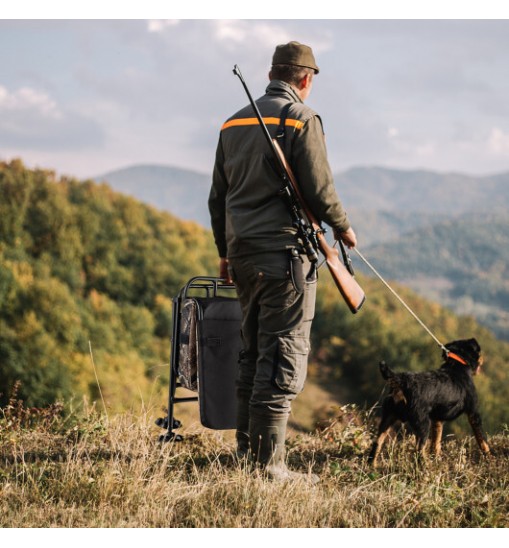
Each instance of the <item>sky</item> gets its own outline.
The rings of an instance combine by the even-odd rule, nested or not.
[[[284,19],[248,18],[226,19],[160,18],[30,19],[0,18],[0,161],[20,157],[27,166],[54,169],[59,173],[84,178],[136,164],[164,164],[210,173],[222,122],[248,102],[244,90],[231,71],[237,63],[254,97],[263,95],[275,45],[295,40],[312,46],[320,70],[307,103],[321,115],[325,131],[330,164],[335,172],[358,166],[380,166],[485,175],[509,170],[509,19]]]

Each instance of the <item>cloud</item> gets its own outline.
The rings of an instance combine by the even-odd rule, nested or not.
[[[209,41],[209,52],[215,46],[230,49],[237,48],[242,45],[252,52],[256,49],[264,49],[267,44],[270,50],[277,44],[295,40],[308,43],[312,46],[314,51],[320,53],[331,49],[333,42],[331,33],[318,28],[314,26],[304,25],[296,21],[291,25],[284,21],[264,20],[245,20],[237,19],[221,20],[217,19],[202,21],[183,21],[176,19],[147,21],[147,30],[151,33],[165,35],[173,41],[189,39],[189,35],[198,30],[198,36],[192,40],[194,44],[205,39]],[[177,35],[175,29],[181,22],[180,31]],[[202,47],[197,49],[203,53]]]
[[[287,41],[291,40],[288,30],[277,24],[266,22],[255,22],[235,20],[219,20],[213,22],[213,36],[220,42],[229,43],[231,46],[250,42],[254,44],[259,43],[270,43],[274,40],[274,36],[278,36],[278,40]]]
[[[488,149],[492,154],[499,155],[509,155],[509,133],[506,133],[499,128],[495,127],[491,129],[491,131],[488,140]]]
[[[153,20],[147,20],[147,30],[151,33],[159,33],[164,31],[168,28],[174,27],[180,23],[180,19],[157,19]]]
[[[249,42],[255,44],[272,43],[275,35],[280,40],[287,41],[291,40],[290,32],[281,25],[267,21],[235,20],[213,20],[208,22],[206,21],[198,22],[201,29],[201,33],[208,34],[213,40],[227,45],[244,44]],[[147,30],[151,33],[163,33],[171,30],[181,22],[177,19],[173,19],[165,20],[157,19],[147,21]]]
[[[29,87],[23,87],[11,93],[7,88],[0,85],[0,112],[2,115],[11,112],[31,111],[33,114],[47,118],[59,119],[63,116],[58,109],[55,101],[50,98],[46,93]]]
[[[303,31],[299,29],[299,24],[297,21],[295,26],[283,25],[276,22],[266,21],[238,20],[217,20],[213,22],[213,35],[217,41],[226,45],[233,47],[244,44],[252,46],[256,44],[270,44],[272,49],[275,44],[285,43],[294,40],[312,45],[314,52],[319,53],[332,49],[332,36],[327,32],[319,32],[315,29],[312,30],[308,27]]]
[[[4,86],[0,85],[0,145],[5,148],[17,147],[21,149],[29,149],[35,147],[47,150],[52,149],[67,149],[88,146],[95,146],[103,141],[102,132],[99,126],[89,118],[78,113],[60,108],[55,100],[45,91],[29,87],[22,87],[11,92]]]

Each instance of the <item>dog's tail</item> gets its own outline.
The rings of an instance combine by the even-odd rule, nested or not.
[[[381,361],[379,364],[380,371],[382,375],[382,376],[385,380],[389,380],[395,376],[394,372],[388,366],[385,361]]]

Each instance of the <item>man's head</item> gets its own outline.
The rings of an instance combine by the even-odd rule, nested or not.
[[[314,74],[318,74],[319,70],[317,65],[311,47],[293,41],[286,44],[278,45],[274,53],[272,61],[272,67],[269,76],[270,80],[276,79],[285,81],[294,87],[303,101],[309,95]]]

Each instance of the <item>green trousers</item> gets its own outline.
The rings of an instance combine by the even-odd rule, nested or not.
[[[310,347],[310,331],[315,308],[316,288],[316,275],[313,271],[309,277],[310,264],[306,257],[295,250],[263,253],[241,258],[230,258],[229,265],[231,275],[236,287],[243,314],[242,333],[244,349],[240,356],[237,389],[239,407],[238,432],[248,432],[249,414],[272,416],[289,416],[292,400],[302,391],[307,373],[307,364]]]

